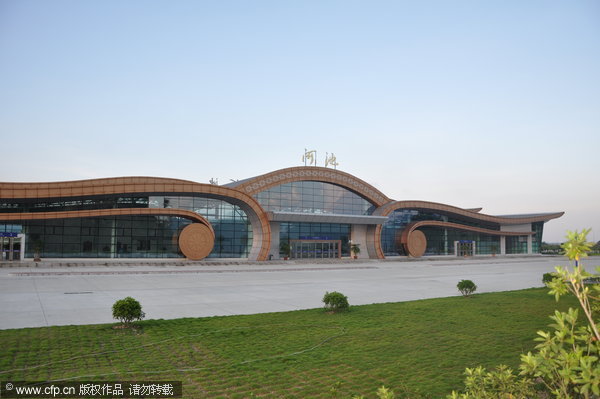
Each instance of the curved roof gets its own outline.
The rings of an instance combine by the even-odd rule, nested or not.
[[[229,184],[226,186],[243,192],[249,195],[254,195],[270,188],[290,182],[303,181],[319,181],[334,184],[345,188],[357,194],[379,207],[391,200],[388,197],[370,184],[347,173],[328,168],[311,166],[304,166],[302,167],[293,167],[279,170],[255,177]]]
[[[0,198],[49,198],[75,196],[152,192],[174,192],[174,188],[181,189],[181,192],[200,192],[211,191],[210,188],[219,186],[178,179],[155,177],[134,176],[130,177],[120,177],[67,181],[52,182],[12,183],[0,182]]]
[[[441,213],[459,216],[476,221],[481,221],[506,225],[523,224],[544,221],[548,221],[562,216],[564,212],[503,216],[497,216],[489,215],[478,212],[449,205],[439,203],[424,201],[410,200],[408,201],[392,201],[374,211],[373,215],[387,216],[396,210],[404,208],[430,210]]]

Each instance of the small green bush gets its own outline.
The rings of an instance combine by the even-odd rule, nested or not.
[[[130,325],[132,321],[136,320],[140,320],[144,318],[145,314],[142,310],[142,306],[138,301],[131,297],[127,297],[117,301],[113,304],[112,308],[113,318],[117,319],[126,326]]]
[[[531,379],[521,378],[506,366],[502,365],[492,371],[488,371],[481,366],[472,369],[467,368],[465,374],[465,393],[460,393],[453,390],[452,394],[447,396],[447,399],[491,399],[504,398],[527,399],[536,397],[536,392],[534,388],[534,383]]]
[[[553,278],[556,277],[555,273],[544,273],[542,278],[542,282],[545,284],[552,282]]]
[[[336,312],[350,309],[347,297],[341,293],[333,291],[335,292],[326,292],[322,300],[325,304],[325,310]]]
[[[476,291],[477,287],[473,281],[469,280],[461,280],[457,285],[458,290],[460,291],[463,296],[467,297],[474,293]]]
[[[395,395],[393,391],[389,389],[384,386],[382,386],[377,390],[376,394],[379,399],[395,399]],[[366,398],[362,395],[360,396],[353,396],[352,399],[364,399]]]

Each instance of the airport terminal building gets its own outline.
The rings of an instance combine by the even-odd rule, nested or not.
[[[480,213],[481,209],[464,209],[444,204],[414,200],[394,200],[359,178],[335,169],[312,166],[303,166],[284,169],[225,185],[204,184],[175,179],[144,177],[128,177],[45,183],[0,183],[0,243],[3,261],[38,257],[45,258],[184,258],[195,260],[206,258],[242,258],[250,260],[278,259],[282,257],[301,258],[339,258],[355,255],[359,258],[382,259],[389,256],[527,254],[540,253],[544,222],[562,216],[564,212],[495,216]]]

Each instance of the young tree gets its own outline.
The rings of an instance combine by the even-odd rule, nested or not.
[[[549,394],[556,398],[600,398],[600,343],[599,324],[594,315],[594,305],[600,303],[600,284],[589,284],[591,275],[578,262],[587,256],[592,244],[586,241],[589,230],[568,232],[566,242],[561,246],[569,260],[576,262],[574,268],[556,267],[555,277],[547,285],[550,289],[549,294],[554,295],[558,301],[562,295],[570,293],[576,297],[585,316],[585,321],[578,320],[579,310],[570,308],[565,312],[556,311],[551,318],[554,322],[552,332],[538,331],[536,351],[521,356],[520,375],[515,377],[504,365],[499,370],[488,373],[483,368],[467,369],[464,393],[453,392],[448,398],[460,399],[475,398],[531,398],[530,390],[538,383],[543,384],[547,393],[538,392],[537,397]]]

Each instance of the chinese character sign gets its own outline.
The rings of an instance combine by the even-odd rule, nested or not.
[[[333,153],[330,155],[326,154],[325,167],[327,167],[330,165],[334,167],[334,169],[337,169],[337,167],[339,164],[336,159],[335,155]]]
[[[316,166],[317,164],[317,151],[315,150],[308,151],[306,148],[303,156],[302,159],[306,167],[308,165],[312,165]]]

